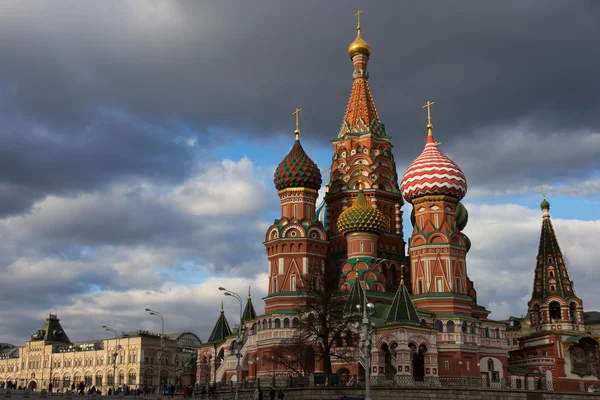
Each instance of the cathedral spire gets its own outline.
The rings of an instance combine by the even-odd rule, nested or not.
[[[246,306],[243,312],[242,317],[242,322],[246,322],[250,320],[255,319],[257,316],[256,312],[251,299],[251,293],[250,288],[249,286],[248,292],[248,296]]]
[[[217,321],[209,338],[208,342],[220,342],[226,337],[231,335],[231,330],[224,314],[223,300],[221,303],[221,308],[219,317]]]
[[[575,295],[573,285],[568,272],[567,267],[552,224],[549,212],[550,204],[545,197],[540,205],[542,212],[542,226],[537,259],[536,274],[532,299],[537,299],[544,301],[550,297],[561,297],[565,299]]]
[[[353,63],[353,83],[352,90],[340,131],[337,137],[343,137],[347,134],[368,134],[385,135],[384,129],[381,125],[375,106],[368,82],[369,75],[367,69],[368,60],[371,53],[371,47],[362,37],[361,33],[360,18],[361,10],[356,14],[358,18],[357,35],[355,39],[349,46],[348,51]]]

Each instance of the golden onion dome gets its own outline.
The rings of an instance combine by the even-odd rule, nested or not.
[[[338,232],[343,235],[354,232],[370,232],[380,234],[385,233],[386,223],[384,214],[379,210],[371,206],[366,198],[362,189],[361,189],[353,205],[341,213],[337,221]]]
[[[369,44],[362,38],[361,33],[361,29],[359,25],[357,28],[357,35],[354,41],[349,45],[348,52],[351,58],[358,54],[363,54],[369,57],[371,53],[371,48]]]

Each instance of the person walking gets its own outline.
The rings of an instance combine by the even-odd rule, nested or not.
[[[284,393],[281,388],[280,388],[278,392],[277,398],[281,400],[284,398]]]
[[[276,394],[275,388],[271,387],[269,392],[269,396],[270,400],[275,400]]]

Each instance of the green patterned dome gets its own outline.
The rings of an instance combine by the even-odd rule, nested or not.
[[[544,209],[548,209],[550,208],[550,204],[546,199],[545,197],[544,199],[541,203],[540,206],[542,210]]]
[[[301,145],[299,140],[296,140],[291,150],[279,165],[274,174],[274,183],[278,191],[290,188],[310,188],[318,191],[321,187],[322,181],[320,170],[305,152]]]
[[[460,202],[458,202],[456,207],[455,214],[455,219],[457,227],[460,231],[464,230],[467,224],[468,220],[468,213],[466,207]]]
[[[352,206],[341,213],[337,222],[338,231],[343,235],[354,232],[373,232],[379,234],[384,233],[386,226],[385,217],[383,213],[369,204],[362,190],[360,190],[357,198]]]

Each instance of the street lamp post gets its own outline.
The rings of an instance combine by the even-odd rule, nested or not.
[[[365,400],[371,400],[370,391],[371,358],[371,327],[369,319],[373,312],[375,306],[371,303],[367,303],[367,298],[366,291],[363,287],[364,298],[363,304],[357,304],[356,306],[358,311],[362,313],[362,328],[359,346],[364,365],[365,365]]]
[[[113,396],[116,392],[116,388],[115,386],[116,378],[116,367],[118,354],[119,346],[119,337],[118,332],[114,329],[107,326],[101,326],[106,330],[112,332],[115,336],[115,350],[113,354]]]
[[[145,309],[150,315],[157,316],[161,321],[161,326],[160,345],[160,349],[158,353],[158,388],[159,396],[161,393],[161,373],[162,355],[164,344],[163,340],[164,336],[164,318],[162,314],[156,311],[147,308]]]
[[[240,305],[240,323],[239,327],[237,331],[236,340],[236,344],[235,349],[237,361],[236,374],[236,383],[235,400],[239,400],[239,391],[240,371],[241,347],[242,335],[241,337],[243,323],[242,319],[243,315],[243,310],[242,312],[243,305],[241,297],[236,293],[228,290],[222,287],[218,287],[220,291],[224,291],[224,295],[233,297],[237,299]]]

